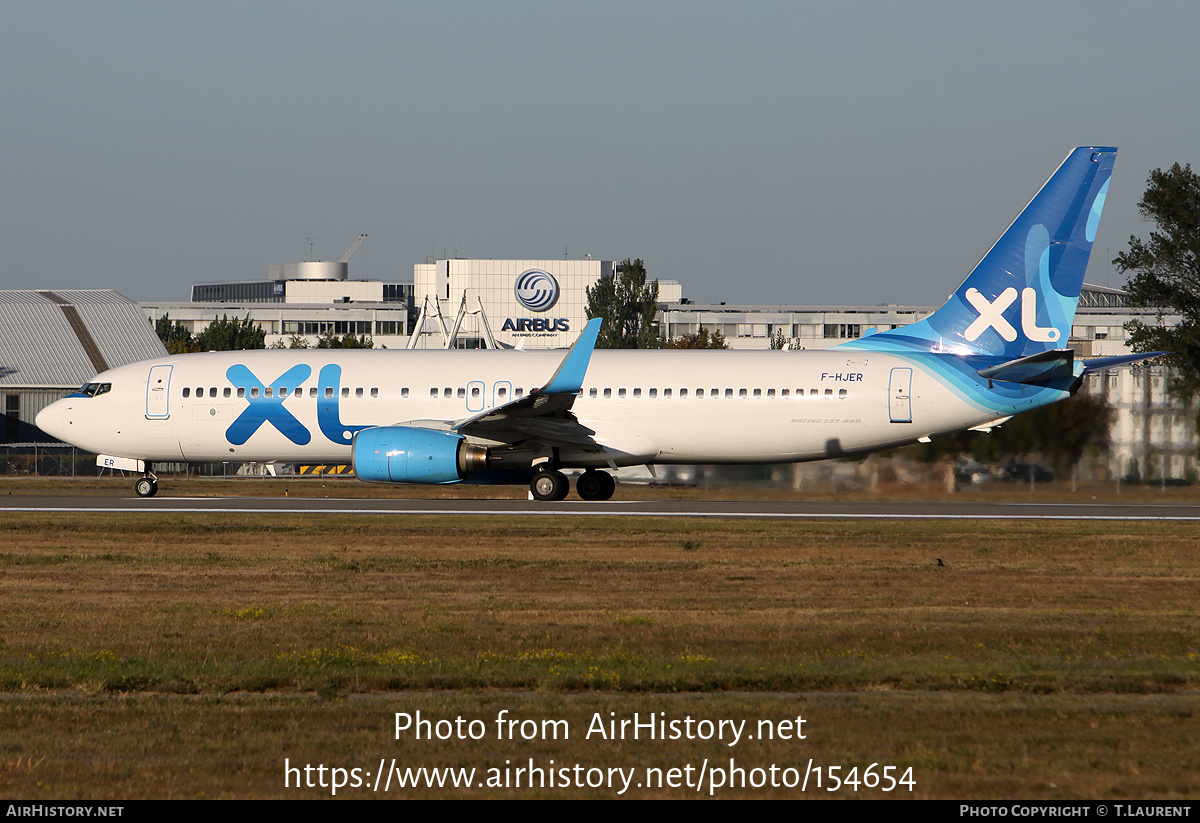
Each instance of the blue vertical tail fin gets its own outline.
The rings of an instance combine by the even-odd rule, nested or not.
[[[1117,149],[1109,147],[1078,147],[1065,160],[941,308],[921,322],[839,345],[843,348],[878,351],[942,352],[998,356],[1011,359],[1066,347],[1091,249],[1107,193]]]

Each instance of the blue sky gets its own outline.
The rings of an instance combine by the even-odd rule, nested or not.
[[[184,300],[193,282],[266,278],[268,263],[308,260],[310,237],[318,259],[339,259],[360,232],[370,236],[352,260],[351,277],[406,281],[428,255],[497,258],[642,257],[653,277],[681,280],[693,300],[757,303],[936,303],[952,290],[1074,145],[1116,145],[1121,149],[1088,280],[1120,286],[1108,261],[1148,227],[1135,210],[1149,170],[1176,162],[1200,164],[1200,51],[1194,44],[1200,6],[1193,3],[768,3],[764,2],[106,3],[7,3],[0,40],[0,104],[3,108],[0,237],[4,288],[115,288],[133,299]]]

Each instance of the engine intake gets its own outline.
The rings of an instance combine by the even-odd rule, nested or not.
[[[352,449],[353,467],[359,479],[370,482],[441,484],[456,483],[472,472],[485,469],[487,464],[487,448],[468,443],[463,436],[455,433],[404,426],[366,428],[356,434]]]

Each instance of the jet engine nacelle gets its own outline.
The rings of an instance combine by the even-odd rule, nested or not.
[[[460,434],[406,426],[389,426],[364,429],[356,433],[352,449],[352,463],[358,478],[367,482],[443,484],[459,482],[469,473],[486,468],[486,448],[468,443]]]

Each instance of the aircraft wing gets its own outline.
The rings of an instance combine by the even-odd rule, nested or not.
[[[545,385],[507,403],[454,422],[450,428],[458,433],[509,443],[532,439],[555,445],[592,444],[594,431],[580,423],[571,412],[571,408],[582,387],[584,378],[603,320],[595,318],[590,320],[554,374]]]

